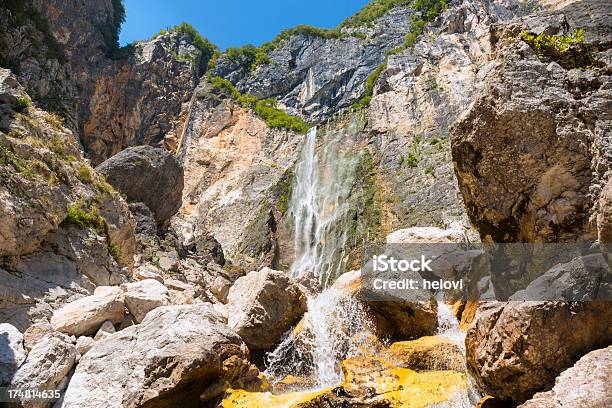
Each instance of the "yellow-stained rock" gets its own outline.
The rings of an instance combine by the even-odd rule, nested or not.
[[[293,392],[306,389],[312,387],[314,383],[313,379],[299,376],[289,375],[280,381],[273,385],[273,392],[276,394],[280,394]]]
[[[437,336],[428,336],[412,341],[396,342],[386,349],[382,356],[387,361],[399,367],[407,368],[418,371],[427,370],[446,370],[465,371],[465,365],[464,358],[460,346],[451,340]]]
[[[459,301],[454,302],[452,306],[452,314],[459,322],[465,309],[467,301],[463,300],[459,300]]]
[[[455,394],[463,392],[467,389],[467,378],[464,373],[453,371],[432,371],[419,373],[413,370],[397,367],[379,358],[358,357],[345,360],[342,364],[342,369],[345,375],[345,379],[342,388],[353,400],[370,404],[377,404],[385,402],[392,406],[411,408],[424,407],[450,400]]]
[[[342,385],[318,391],[307,391],[276,395],[269,393],[253,393],[241,390],[229,390],[226,397],[221,403],[221,408],[269,408],[315,408],[323,406],[376,406],[414,408],[421,408],[436,404],[452,401],[459,394],[466,392],[468,384],[465,373],[454,371],[431,371],[419,373],[409,369],[395,366],[381,358],[365,357],[354,357],[346,360],[341,364],[345,379]]]
[[[263,393],[254,393],[242,390],[228,390],[227,396],[218,407],[223,408],[306,408],[312,406],[312,401],[330,391],[331,388],[318,391],[312,391],[296,392],[280,395],[275,395],[269,392]]]
[[[461,316],[460,327],[463,330],[467,330],[473,321],[475,317],[477,311],[482,302],[476,301],[467,301]]]

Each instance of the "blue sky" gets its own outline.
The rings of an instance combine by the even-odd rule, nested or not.
[[[250,43],[257,45],[272,39],[283,29],[300,24],[306,24],[330,29],[363,7],[369,0],[188,0],[125,0],[126,12],[126,21],[123,25],[120,35],[121,45],[150,37],[162,28],[171,27],[183,21],[190,23],[203,35],[223,49],[233,46],[238,46]]]

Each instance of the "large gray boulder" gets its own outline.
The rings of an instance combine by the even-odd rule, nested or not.
[[[608,347],[591,352],[584,356],[572,367],[563,372],[555,381],[555,385],[551,391],[536,394],[532,399],[523,404],[519,408],[553,408],[576,407],[604,408],[612,405],[612,369],[612,345]]]
[[[76,362],[77,351],[75,345],[67,341],[56,336],[47,336],[34,346],[28,355],[26,360],[21,367],[17,370],[11,383],[11,387],[21,389],[62,390],[66,385],[66,378]],[[42,408],[50,406],[50,402],[43,400],[26,400],[21,402],[24,408]]]
[[[466,341],[466,356],[468,368],[479,387],[488,394],[500,399],[521,403],[532,397],[534,393],[552,388],[555,378],[564,370],[571,366],[583,355],[592,350],[609,345],[612,341],[612,310],[607,302],[540,302],[528,301],[524,302],[493,303],[480,306],[475,321],[467,332]]]
[[[260,271],[252,271],[247,275],[238,279],[230,289],[227,299],[228,326],[234,328],[251,349],[267,349],[280,342],[282,335],[290,329],[302,317],[306,310],[306,297],[296,283],[292,282],[284,272],[264,268]]]
[[[129,327],[98,342],[81,359],[67,389],[62,408],[91,407],[118,408],[142,406],[150,407],[173,406],[181,407],[200,406],[199,396],[211,385],[220,379],[231,383],[251,368],[248,362],[248,350],[239,336],[225,324],[223,319],[210,304],[167,306],[151,311],[141,324]]]
[[[597,231],[593,220],[597,196],[608,178],[610,149],[605,136],[610,130],[609,100],[612,96],[609,86],[601,86],[610,82],[608,51],[611,32],[609,21],[609,2],[598,0],[573,2],[557,12],[537,14],[510,24],[492,26],[493,53],[499,57],[480,69],[482,80],[474,102],[452,128],[452,153],[460,189],[471,221],[483,238],[497,242],[572,242],[578,239],[597,239]],[[522,33],[567,36],[574,34],[578,28],[587,32],[584,40],[573,43],[567,52],[559,52],[555,47],[546,45],[540,47]],[[604,224],[600,223],[601,237],[606,238]],[[591,69],[596,59],[601,69]],[[599,54],[589,50],[600,50]]]
[[[182,203],[182,194],[184,183],[184,174],[183,169],[177,160],[166,150],[149,146],[129,147],[99,165],[96,170],[106,176],[107,181],[115,188],[127,196],[128,201],[144,203],[153,213],[158,225],[162,225],[173,215],[178,211]]]

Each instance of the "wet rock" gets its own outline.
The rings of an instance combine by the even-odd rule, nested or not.
[[[238,279],[229,291],[227,307],[228,319],[228,325],[236,331],[251,349],[266,349],[272,347],[280,341],[283,334],[289,330],[302,316],[306,310],[306,298],[297,285],[292,282],[285,273],[265,268],[260,271],[254,271],[245,276]]]
[[[97,287],[93,296],[88,296],[68,304],[55,312],[52,317],[50,322],[54,330],[55,330],[71,335],[79,336],[85,334],[94,334],[105,321],[109,320],[115,323],[121,322],[125,313],[124,293],[119,287]]]
[[[75,364],[77,355],[76,347],[72,344],[64,341],[56,337],[50,336],[45,338],[34,346],[28,355],[27,359],[20,367],[15,374],[11,383],[11,387],[22,389],[40,389],[45,390],[64,389],[66,385],[65,379]],[[38,400],[22,401],[24,408],[35,408],[46,407],[51,404]]]
[[[26,358],[26,353],[23,346],[23,334],[13,326],[7,323],[0,323],[0,386],[8,386],[14,374],[18,368]]]
[[[426,336],[414,341],[400,342],[394,343],[383,352],[384,359],[399,367],[408,368],[417,371],[427,371],[444,370],[465,371],[465,366],[464,357],[462,352],[460,346],[451,340],[436,336]]]
[[[420,373],[404,368],[399,368],[385,362],[381,359],[366,357],[349,358],[341,363],[345,381],[339,386],[313,391],[291,392],[287,394],[275,395],[268,393],[255,393],[239,390],[232,391],[221,403],[221,407],[239,407],[262,406],[274,408],[283,408],[291,406],[310,408],[325,406],[370,407],[378,407],[399,406],[409,408],[417,408],[439,404],[443,406],[468,406],[469,400],[467,393],[467,379],[466,374],[452,371],[432,371]]]
[[[129,311],[133,315],[137,322],[142,322],[147,314],[152,310],[168,304],[168,288],[156,280],[151,279],[141,281],[122,285],[122,288],[125,292],[125,303]]]
[[[181,208],[183,184],[183,169],[176,159],[165,150],[148,146],[139,146],[126,149],[99,165],[96,170],[105,176],[108,182],[115,188],[127,196],[128,201],[144,203],[154,214],[158,225],[163,225]]]
[[[418,300],[407,300],[402,297],[387,293],[383,296],[372,289],[371,282],[362,282],[361,271],[354,271],[341,275],[332,286],[341,291],[347,291],[368,307],[368,316],[376,327],[377,334],[381,337],[390,337],[396,339],[411,339],[435,334],[438,323],[437,314],[437,304],[432,295],[416,289],[413,298],[422,298]]]
[[[574,407],[608,407],[612,402],[612,386],[609,379],[612,374],[612,345],[606,348],[590,352],[584,356],[572,367],[566,370],[556,378],[554,387],[550,391],[536,394],[529,400],[520,406],[520,408],[551,408]]]
[[[502,400],[511,400],[517,403],[523,403],[538,391],[551,388],[557,376],[587,352],[609,344],[612,340],[612,330],[610,326],[602,323],[612,321],[612,313],[607,302],[576,302],[572,303],[558,302],[517,302],[501,303],[496,302],[480,306],[474,322],[468,330],[466,340],[466,355],[468,368],[474,377],[479,387],[488,394]]]
[[[84,406],[106,408],[132,406],[194,406],[200,404],[199,396],[211,384],[221,378],[227,380],[230,384],[250,368],[247,358],[247,348],[237,334],[226,326],[222,318],[207,304],[197,305],[161,307],[149,313],[141,324],[127,328],[99,342],[86,354],[82,357],[65,394],[63,407],[68,408]],[[224,364],[233,357],[232,363]]]

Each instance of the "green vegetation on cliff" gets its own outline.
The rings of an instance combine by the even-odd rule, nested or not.
[[[371,23],[384,15],[390,10],[397,7],[408,6],[413,0],[372,0],[362,8],[362,9],[352,16],[348,18],[340,24],[340,28],[349,27],[360,27]]]
[[[532,34],[528,32],[522,32],[519,37],[533,47],[538,55],[542,55],[547,48],[553,48],[560,53],[564,53],[568,51],[572,45],[584,44],[585,40],[585,29],[578,29],[569,34],[561,35],[546,35],[545,33],[541,33],[538,35]]]
[[[189,36],[191,43],[197,50],[204,66],[208,65],[220,55],[219,48],[198,32],[190,23],[183,22],[169,29],[161,29],[158,33],[153,36],[153,38],[163,35],[169,32]]]
[[[237,101],[239,105],[247,109],[251,109],[266,122],[269,127],[274,128],[281,128],[291,130],[300,133],[306,133],[311,126],[298,117],[290,115],[277,107],[277,103],[275,99],[269,98],[261,100],[250,94],[241,94],[234,86],[231,82],[223,78],[209,75],[208,80],[213,88],[228,94]]]

